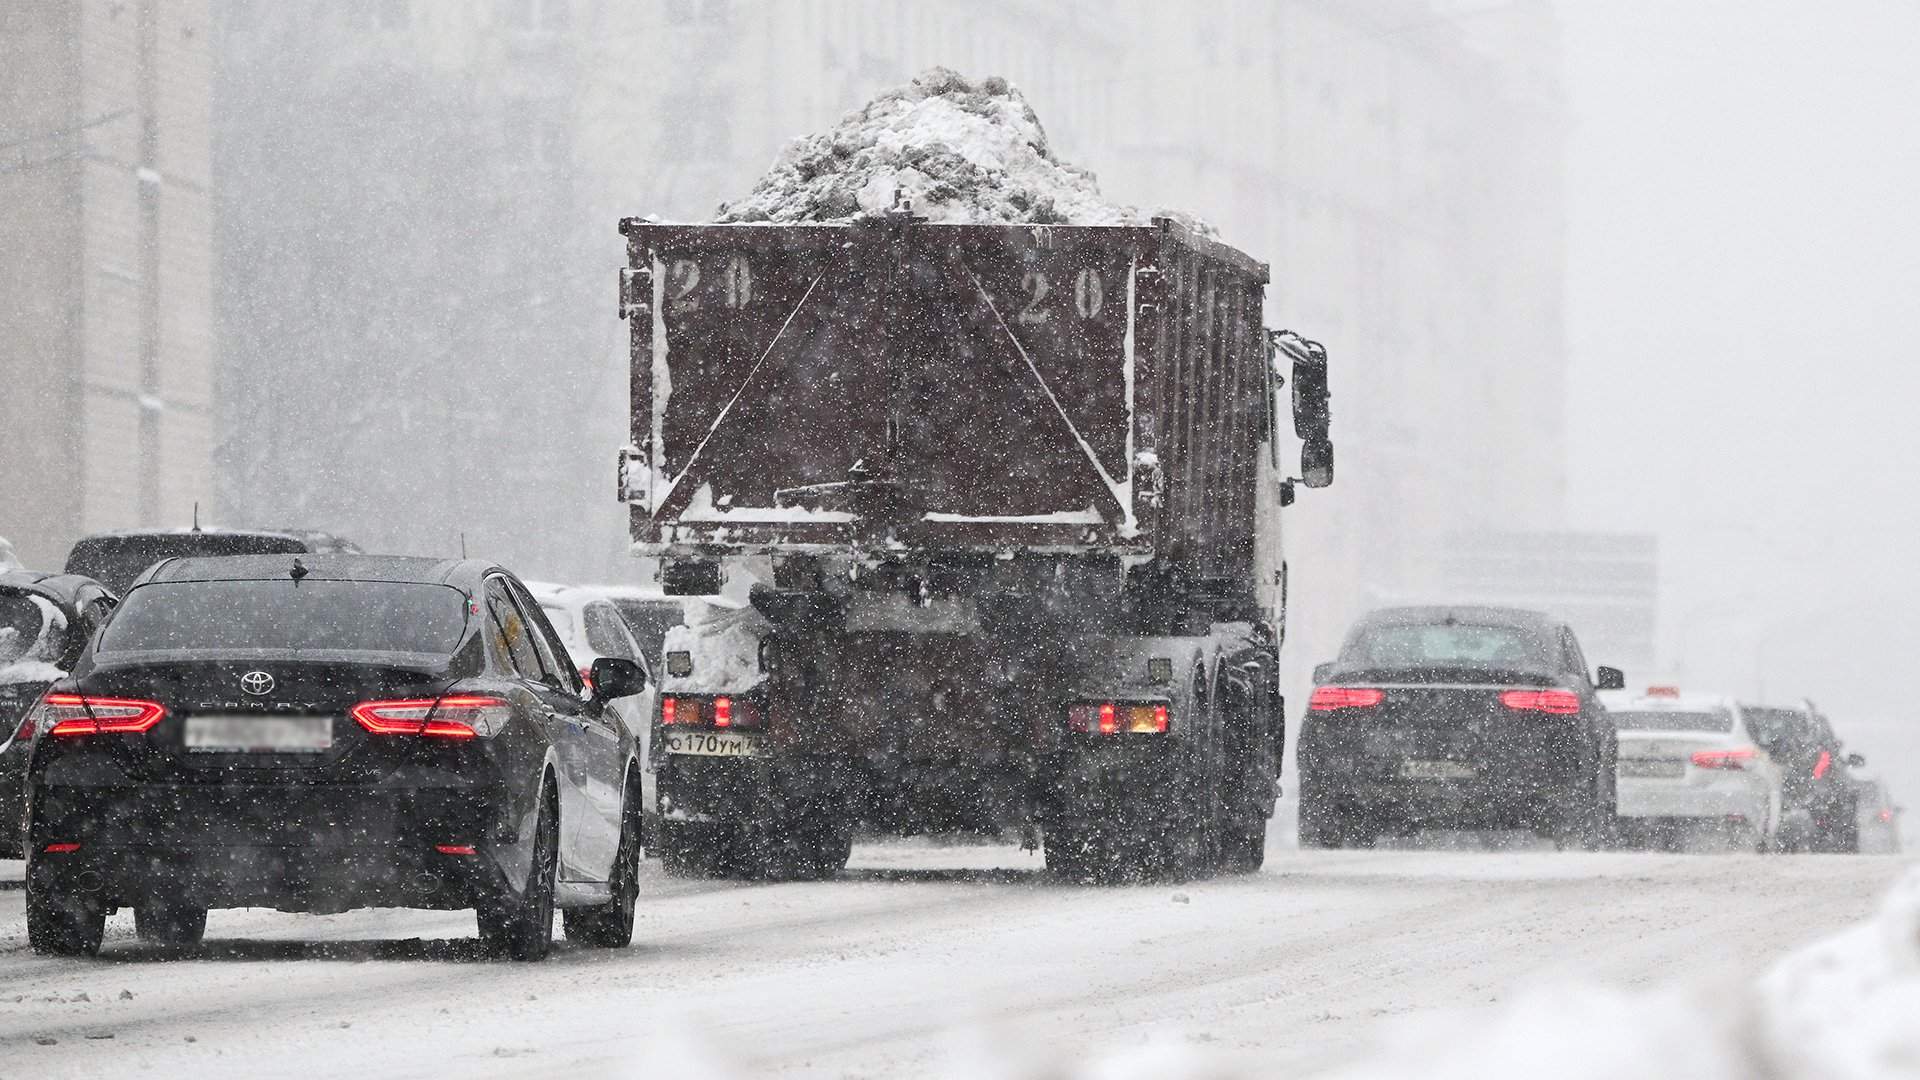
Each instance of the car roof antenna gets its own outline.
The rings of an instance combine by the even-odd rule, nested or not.
[[[310,573],[309,568],[308,570],[297,556],[293,561],[289,574],[296,585]]]
[[[202,531],[200,526],[198,513],[199,505],[197,499],[193,504],[192,532],[197,533]]]
[[[464,560],[468,558],[467,547],[464,532],[462,530],[459,534],[461,549],[461,558]]]

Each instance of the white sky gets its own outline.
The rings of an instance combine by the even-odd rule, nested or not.
[[[1912,415],[1920,369],[1920,5],[1909,0],[1683,0],[1561,0],[1570,113],[1570,516],[1577,527],[1657,530],[1668,552],[1663,580],[1664,638],[1688,679],[1781,698],[1810,694],[1863,725],[1900,731],[1920,751],[1920,710],[1905,705],[1920,644],[1920,566],[1914,558],[1920,430]],[[1920,763],[1908,794],[1920,799]]]

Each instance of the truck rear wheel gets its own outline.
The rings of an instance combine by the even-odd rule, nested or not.
[[[718,878],[732,876],[735,870],[740,829],[736,826],[707,823],[658,821],[653,830],[655,851],[661,859],[664,871],[670,876],[684,878]]]
[[[1266,843],[1266,821],[1262,819],[1243,819],[1231,822],[1222,839],[1222,869],[1229,873],[1253,873],[1258,871],[1264,863]]]
[[[815,881],[833,878],[844,869],[850,857],[852,842],[851,826],[844,818],[823,815],[796,821],[790,819],[756,828],[749,834],[744,862],[749,875],[762,880],[785,881]]]

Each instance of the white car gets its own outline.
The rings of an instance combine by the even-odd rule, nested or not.
[[[1766,851],[1774,845],[1781,817],[1783,773],[1764,748],[1768,733],[1755,730],[1753,720],[1735,699],[1720,696],[1684,694],[1658,686],[1639,696],[1620,691],[1601,694],[1617,728],[1617,812],[1624,839],[1641,842],[1703,828],[1722,830],[1736,845]]]
[[[647,675],[647,688],[643,693],[614,700],[610,706],[645,747],[658,697],[658,682],[653,659],[638,641],[614,603],[596,589],[541,582],[527,582],[528,588],[565,644],[583,679],[590,681],[591,663],[605,656],[636,662]]]

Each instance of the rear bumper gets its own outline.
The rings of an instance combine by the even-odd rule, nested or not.
[[[523,856],[505,799],[480,790],[449,788],[393,790],[357,785],[268,786],[191,784],[153,785],[129,788],[37,787],[30,840],[30,879],[35,887],[92,895],[112,906],[165,898],[207,907],[265,906],[290,911],[332,912],[371,906],[465,908],[498,891],[510,880],[506,869]],[[475,855],[449,855],[436,850],[438,844],[473,846]],[[78,851],[46,852],[47,844],[78,843]]]
[[[1394,740],[1388,737],[1303,740],[1299,750],[1302,800],[1314,800],[1333,812],[1425,827],[1545,829],[1592,796],[1592,756],[1583,753],[1569,731],[1551,731],[1489,745],[1476,752],[1440,752],[1424,746],[1381,746]],[[1446,762],[1474,770],[1471,779],[1412,779],[1398,775],[1407,762]]]
[[[1737,816],[1765,825],[1771,817],[1769,792],[1762,777],[1715,777],[1703,782],[1691,777],[1676,779],[1619,778],[1617,785],[1618,816],[1625,818],[1723,818]]]

